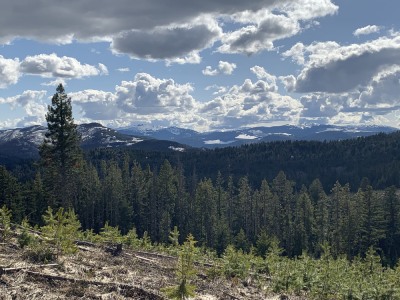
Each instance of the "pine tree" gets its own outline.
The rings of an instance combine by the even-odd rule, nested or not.
[[[164,288],[163,290],[169,298],[174,299],[179,299],[183,300],[195,296],[195,286],[191,284],[191,283],[197,274],[194,264],[197,250],[195,246],[196,242],[190,233],[183,245],[181,250],[179,254],[176,273],[179,284],[175,286]]]
[[[58,209],[58,211],[54,213],[50,206],[43,216],[44,221],[46,225],[41,228],[43,235],[55,248],[57,257],[61,254],[69,254],[77,252],[77,247],[74,242],[78,235],[79,230],[81,226],[77,216],[73,210],[64,211],[62,207]]]
[[[73,203],[74,189],[77,172],[80,168],[80,163],[82,159],[82,153],[79,146],[80,138],[72,114],[71,98],[69,98],[65,92],[64,87],[60,84],[52,98],[52,103],[48,107],[48,112],[46,116],[48,131],[46,132],[44,141],[40,147],[41,164],[44,168],[45,174],[46,186],[50,186],[55,201],[52,206],[72,207]]]

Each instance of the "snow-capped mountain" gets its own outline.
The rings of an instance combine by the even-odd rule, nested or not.
[[[132,135],[127,135],[110,128],[105,127],[97,123],[90,123],[77,126],[82,139],[81,146],[84,149],[92,149],[102,147],[132,147],[136,149],[171,151],[185,151],[186,147],[175,142],[171,141],[157,141],[150,137],[139,137]],[[0,130],[0,160],[4,161],[9,158],[16,159],[30,159],[38,157],[38,146],[43,142],[47,128],[42,126],[32,126],[30,127],[4,130]]]
[[[179,143],[188,145],[192,147],[209,148],[232,146],[237,146],[250,143],[263,142],[286,140],[315,140],[320,141],[339,140],[372,135],[382,132],[389,133],[397,130],[396,128],[381,126],[346,126],[324,125],[295,126],[289,125],[270,127],[257,127],[226,131],[216,131],[200,133],[193,130],[179,128],[175,127],[163,128],[155,128],[140,125],[122,129],[116,129],[122,133],[132,135],[149,137],[157,139],[174,141]]]
[[[96,123],[78,125],[78,130],[82,138],[82,149],[90,149],[102,147],[127,147],[150,151],[167,151],[182,152],[191,147],[202,148],[213,148],[231,146],[237,146],[251,143],[290,140],[338,140],[371,135],[382,132],[389,133],[398,130],[394,128],[379,126],[348,126],[344,127],[328,125],[294,126],[258,127],[227,131],[216,131],[200,133],[195,131],[176,127],[164,128],[151,128],[142,126],[120,129],[111,129]],[[32,126],[30,127],[4,130],[0,130],[0,163],[11,160],[38,158],[38,146],[42,143],[46,130],[44,126]]]

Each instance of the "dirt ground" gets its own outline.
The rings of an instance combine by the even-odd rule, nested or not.
[[[101,300],[128,299],[166,299],[160,289],[177,283],[174,268],[176,264],[176,258],[170,256],[146,252],[133,251],[124,249],[120,255],[114,256],[100,247],[81,246],[76,254],[58,258],[56,263],[40,265],[34,264],[26,259],[16,243],[5,243],[0,245],[0,300],[17,300],[28,299],[32,300],[45,299],[97,299]],[[279,296],[267,295],[265,288],[258,283],[249,281],[227,280],[223,278],[211,279],[206,274],[207,266],[199,267],[199,273],[193,284],[197,286],[195,299],[209,300],[220,299],[258,299],[290,299]]]

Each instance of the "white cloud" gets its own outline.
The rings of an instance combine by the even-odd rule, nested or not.
[[[77,104],[81,109],[81,113],[84,118],[88,118],[94,120],[110,120],[122,117],[122,112],[118,107],[116,101],[116,97],[114,93],[95,90],[84,90],[79,92],[69,94],[72,100],[73,104]]]
[[[356,103],[359,106],[367,110],[373,108],[380,109],[390,108],[392,111],[394,107],[400,107],[400,66],[398,66],[384,71],[380,73],[372,79],[369,85],[366,89],[361,92]]]
[[[219,71],[216,69],[212,69],[212,67],[211,66],[207,66],[204,70],[202,70],[203,75],[208,76],[215,76],[219,74]]]
[[[224,61],[219,61],[219,63],[218,68],[221,73],[227,75],[231,75],[236,68],[237,67],[235,63],[231,63]]]
[[[211,46],[215,40],[221,39],[224,21],[239,23],[239,28],[234,32],[225,34],[222,40],[221,52],[250,54],[265,50],[272,50],[274,41],[297,34],[304,24],[304,29],[315,23],[313,19],[335,13],[338,7],[329,0],[257,0],[249,1],[204,0],[195,4],[189,1],[176,0],[168,1],[160,0],[146,1],[132,0],[99,1],[91,0],[66,4],[60,0],[44,0],[32,7],[30,0],[21,0],[17,2],[4,2],[0,13],[0,42],[7,43],[16,38],[25,38],[60,44],[70,43],[76,41],[83,42],[104,41],[112,43],[112,48],[115,52],[127,54],[135,58],[154,60],[162,59],[172,63],[198,63],[200,56],[199,52]],[[81,12],[87,12],[83,18]],[[93,53],[99,53],[94,48]]]
[[[218,68],[213,70],[211,66],[208,66],[202,71],[203,75],[210,76],[215,76],[219,74],[230,75],[232,75],[233,71],[235,70],[237,66],[235,63],[231,63],[224,61],[219,61]]]
[[[277,10],[287,14],[291,17],[295,19],[304,21],[311,20],[317,18],[335,14],[336,14],[340,8],[329,0],[298,0],[296,1],[290,1],[282,4]]]
[[[57,78],[54,80],[52,80],[48,82],[41,83],[42,86],[49,86],[56,87],[60,84],[61,84],[65,87],[68,86],[67,80],[63,78]]]
[[[25,91],[20,95],[4,98],[0,98],[0,104],[4,104],[5,103],[9,104],[14,107],[18,105],[19,106],[25,107],[26,106],[30,103],[37,101],[41,101],[46,95],[46,91],[42,90],[43,91],[38,91],[29,90]]]
[[[5,88],[9,86],[10,85],[15,84],[17,83],[20,76],[19,65],[20,64],[18,59],[7,59],[0,55],[0,88]]]
[[[303,69],[297,78],[295,90],[302,93],[313,92],[319,92],[338,93],[349,92],[367,86],[372,78],[377,74],[387,69],[400,64],[400,33],[394,33],[394,34],[360,44],[354,44],[342,46],[335,42],[328,42],[314,43],[308,46],[297,44],[288,51],[282,54],[285,57],[291,57],[303,66]]]
[[[233,32],[225,34],[222,38],[222,45],[217,50],[222,53],[241,53],[249,55],[257,53],[266,50],[270,50],[274,49],[274,41],[292,36],[296,34],[300,31],[300,27],[298,21],[282,15],[275,15],[267,12],[261,22],[243,27]]]
[[[219,51],[223,53],[241,53],[249,55],[257,53],[266,50],[273,50],[275,41],[293,36],[297,34],[303,29],[307,29],[319,23],[312,19],[334,14],[338,11],[338,6],[334,5],[330,0],[299,0],[297,1],[283,1],[277,5],[275,5],[273,10],[267,9],[263,9],[256,11],[249,10],[237,13],[232,16],[233,21],[246,25],[237,30],[224,35],[222,39],[222,46],[219,47]]]
[[[156,126],[177,126],[191,128],[198,130],[207,130],[219,128],[234,128],[275,122],[296,123],[303,107],[299,101],[290,97],[278,94],[275,87],[265,80],[259,80],[253,83],[249,78],[241,85],[235,85],[229,90],[225,87],[211,86],[206,89],[210,90],[215,89],[221,95],[205,103],[197,101],[191,94],[194,88],[189,84],[180,84],[170,79],[159,79],[145,73],[139,73],[130,81],[124,81],[116,87],[115,92],[109,92],[94,90],[86,90],[70,94],[74,105],[79,106],[81,118],[76,122],[99,122],[105,125],[122,126],[128,126],[134,123],[147,123]]]
[[[45,117],[47,110],[47,105],[43,104],[43,100],[47,93],[46,91],[38,91],[28,90],[19,95],[5,98],[0,98],[0,104],[7,104],[14,108],[18,106],[23,108],[25,113],[25,117],[6,121],[0,125],[4,127],[22,127],[45,123]]]
[[[77,78],[77,79],[90,76],[107,75],[108,71],[107,67],[103,64],[99,63],[97,67],[87,64],[82,64],[75,58],[63,56],[64,57],[59,57],[54,53],[52,54],[41,54],[33,56],[27,56],[24,60],[20,61],[17,58],[13,59],[7,59],[0,55],[0,88],[5,88],[18,82],[22,75],[37,75],[46,78],[57,78],[57,80],[48,82],[42,83],[43,86],[52,86],[56,82],[63,83],[65,84],[67,79]]]
[[[312,122],[342,124],[354,124],[363,123],[367,124],[378,123],[382,123],[394,126],[390,123],[390,119],[394,120],[393,112],[400,110],[400,66],[393,66],[392,68],[386,69],[375,76],[361,89],[345,93],[313,93],[307,94],[301,97],[301,102],[304,108],[301,114],[301,122]]]
[[[280,76],[279,78],[280,80],[283,84],[285,88],[288,92],[293,92],[295,90],[296,84],[296,77],[292,75],[287,75],[289,76]]]
[[[246,79],[244,83],[240,86],[235,85],[225,94],[218,97],[199,106],[199,114],[206,116],[209,121],[212,128],[237,128],[243,126],[248,126],[275,122],[296,123],[303,107],[299,101],[288,96],[281,95],[276,92],[276,88],[269,83],[263,80],[259,80],[253,83],[250,79]]]
[[[100,63],[98,65],[99,75],[107,75],[109,74],[108,69],[104,64]]]
[[[95,76],[107,74],[108,71],[105,65],[99,63],[98,67],[86,64],[82,64],[75,58],[63,56],[64,57],[59,57],[54,53],[52,54],[43,54],[32,56],[28,56],[21,62],[20,67],[21,72],[25,74],[36,75],[49,78],[53,77],[58,78],[80,78],[90,76]]]
[[[130,72],[130,68],[126,67],[127,68],[118,68],[117,71],[122,72]]]
[[[278,87],[276,83],[277,78],[275,75],[269,74],[263,67],[257,66],[255,66],[249,69],[253,72],[259,80],[263,80],[267,85],[268,83],[268,90],[276,92],[278,89]]]
[[[378,33],[382,28],[382,27],[374,25],[369,25],[364,27],[356,29],[353,33],[354,36],[366,35],[374,33]]]
[[[215,90],[213,93],[213,95],[218,95],[226,93],[228,89],[226,86],[220,86],[213,84],[215,85],[207,86],[205,89],[206,91]]]
[[[133,81],[123,81],[120,85],[116,87],[116,94],[119,107],[125,111],[137,114],[148,114],[172,112],[184,112],[194,108],[194,98],[189,94],[194,90],[190,84],[177,84],[171,79],[161,79],[155,78],[148,74],[144,73],[138,73],[135,77]]]

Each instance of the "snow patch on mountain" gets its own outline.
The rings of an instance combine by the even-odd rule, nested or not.
[[[209,145],[225,145],[230,144],[235,142],[233,141],[227,141],[225,142],[218,139],[216,140],[208,140],[204,141],[204,144]]]
[[[174,151],[180,152],[184,152],[185,150],[185,148],[179,147],[169,146],[168,148]]]
[[[247,140],[251,140],[258,139],[259,137],[246,134],[240,134],[234,138],[236,139]]]

